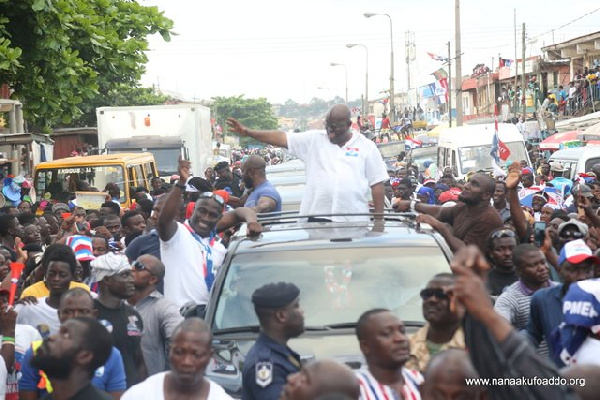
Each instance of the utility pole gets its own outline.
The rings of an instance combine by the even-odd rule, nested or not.
[[[390,127],[393,127],[396,120],[395,100],[394,79],[394,62],[393,41],[392,18],[388,15],[390,23],[390,37],[391,51],[390,58],[391,62],[390,83],[390,102],[389,100],[390,108],[390,117],[389,115],[390,123]]]
[[[487,81],[488,99],[487,98],[488,106],[488,111],[490,111],[492,103],[492,98],[495,98],[495,94],[493,97],[491,94],[491,87],[490,85],[493,78],[494,64],[494,57],[492,57],[491,63],[491,67],[487,77]],[[500,59],[500,54],[499,56],[499,61]]]
[[[447,88],[448,94],[448,107],[449,127],[452,127],[452,118],[451,114],[452,106],[452,98],[451,100],[452,93],[451,86],[452,88],[451,81],[452,77],[451,68],[451,54],[450,41],[447,42],[448,52],[448,90]]]
[[[514,62],[515,66],[514,90],[513,104],[514,110],[513,109],[515,117],[517,114],[519,100],[516,98],[518,82],[518,73],[517,68],[518,64],[517,62],[518,58],[517,47],[517,36],[516,13],[516,7],[514,10],[514,47],[515,53],[514,51],[515,58]]]
[[[526,91],[525,92],[526,87],[525,82],[525,59],[526,55],[525,38],[526,33],[525,22],[522,25],[522,71],[521,82],[522,104],[522,115],[524,119],[526,116],[526,99],[525,95]]]
[[[411,82],[410,63],[414,60],[415,56],[414,45],[414,32],[408,30],[406,31],[405,44],[405,49],[407,69],[407,93],[410,92],[411,86]]]
[[[455,48],[456,82],[457,102],[456,100],[457,118],[457,126],[462,126],[463,120],[462,97],[462,62],[461,37],[460,14],[460,0],[455,0]]]

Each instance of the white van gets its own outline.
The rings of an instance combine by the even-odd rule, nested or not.
[[[591,171],[593,165],[600,163],[600,146],[584,146],[586,147],[569,148],[556,151],[550,156],[549,161],[551,163],[558,162],[562,163],[565,169],[564,177],[572,179],[574,178],[576,174]]]
[[[440,134],[438,142],[437,162],[440,169],[451,165],[455,178],[464,179],[469,172],[481,170],[492,171],[492,159],[490,153],[496,125],[492,124],[468,125],[460,127],[443,129]],[[510,155],[507,161],[500,161],[501,166],[526,159],[530,166],[531,164],[523,137],[515,125],[511,124],[498,124],[498,131],[499,139],[510,149]]]

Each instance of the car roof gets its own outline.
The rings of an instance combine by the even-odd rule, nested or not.
[[[102,165],[116,163],[138,161],[144,161],[146,162],[153,161],[153,154],[145,152],[143,153],[120,153],[104,155],[95,155],[85,156],[69,157],[41,163],[36,166],[38,168],[49,168],[77,166]]]
[[[550,156],[550,160],[561,159],[577,159],[582,156],[586,153],[596,154],[600,155],[600,147],[592,146],[584,146],[586,147],[568,148],[559,150],[555,152]]]
[[[466,125],[459,127],[447,128],[443,129],[439,136],[438,146],[443,147],[447,147],[454,144],[457,147],[467,147],[491,144],[495,131],[495,124],[491,124],[482,124]],[[499,139],[506,143],[509,142],[523,142],[523,136],[514,124],[502,123],[498,125],[498,133]]]
[[[424,224],[420,226],[414,221],[414,214],[394,213],[390,217],[386,216],[384,232],[373,232],[373,222],[301,222],[285,217],[281,219],[263,220],[263,231],[259,239],[246,239],[245,227],[233,238],[236,253],[263,251],[273,251],[326,248],[332,248],[332,242],[335,248],[362,247],[418,247],[441,248],[449,257],[449,251],[445,242],[438,233],[431,229],[429,225]]]

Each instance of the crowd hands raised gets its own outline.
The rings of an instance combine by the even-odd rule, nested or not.
[[[497,181],[484,174],[472,174],[466,183],[456,182],[449,169],[438,179],[399,166],[393,177],[381,177],[381,167],[373,168],[363,182],[371,188],[377,211],[383,210],[383,196],[390,196],[396,210],[418,212],[417,220],[438,230],[454,253],[450,273],[435,275],[420,293],[426,325],[410,335],[399,317],[387,309],[365,310],[357,322],[356,337],[367,365],[358,372],[330,359],[305,363],[286,343],[305,331],[300,290],[292,283],[267,283],[251,296],[262,331],[244,361],[242,399],[366,399],[511,398],[558,399],[597,398],[599,377],[600,282],[595,279],[600,261],[594,254],[600,243],[595,179],[561,189],[561,198],[547,188],[560,185],[560,166],[542,166],[535,179],[528,166],[512,165],[505,180]],[[0,218],[0,279],[0,327],[2,335],[0,374],[7,399],[161,399],[229,399],[223,388],[203,376],[213,354],[211,328],[202,320],[215,274],[226,256],[228,234],[241,223],[246,223],[248,236],[258,236],[262,229],[255,214],[281,207],[276,195],[265,191],[248,204],[249,190],[264,183],[264,159],[257,156],[241,167],[243,184],[236,196],[233,173],[228,164],[216,181],[190,176],[190,162],[180,161],[178,178],[168,187],[156,178],[149,193],[139,191],[135,210],[121,211],[113,195],[99,210],[85,210],[58,203],[37,214],[21,208],[5,207]],[[338,148],[354,138],[345,127],[347,111],[337,108],[328,114],[327,141]],[[261,139],[273,136],[276,146],[298,148],[278,132],[259,133],[230,120],[231,131]],[[24,273],[17,279],[11,279],[11,271],[22,265]],[[469,381],[477,378],[501,380],[504,384]],[[546,222],[546,228],[539,232],[537,222]],[[264,360],[265,348],[273,356]]]

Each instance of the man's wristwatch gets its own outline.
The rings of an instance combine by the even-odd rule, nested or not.
[[[418,202],[418,201],[413,199],[413,200],[410,201],[410,211],[412,212],[416,212],[415,207]]]
[[[175,186],[179,188],[183,191],[185,191],[186,187],[186,185],[179,180],[175,183],[174,187]]]

